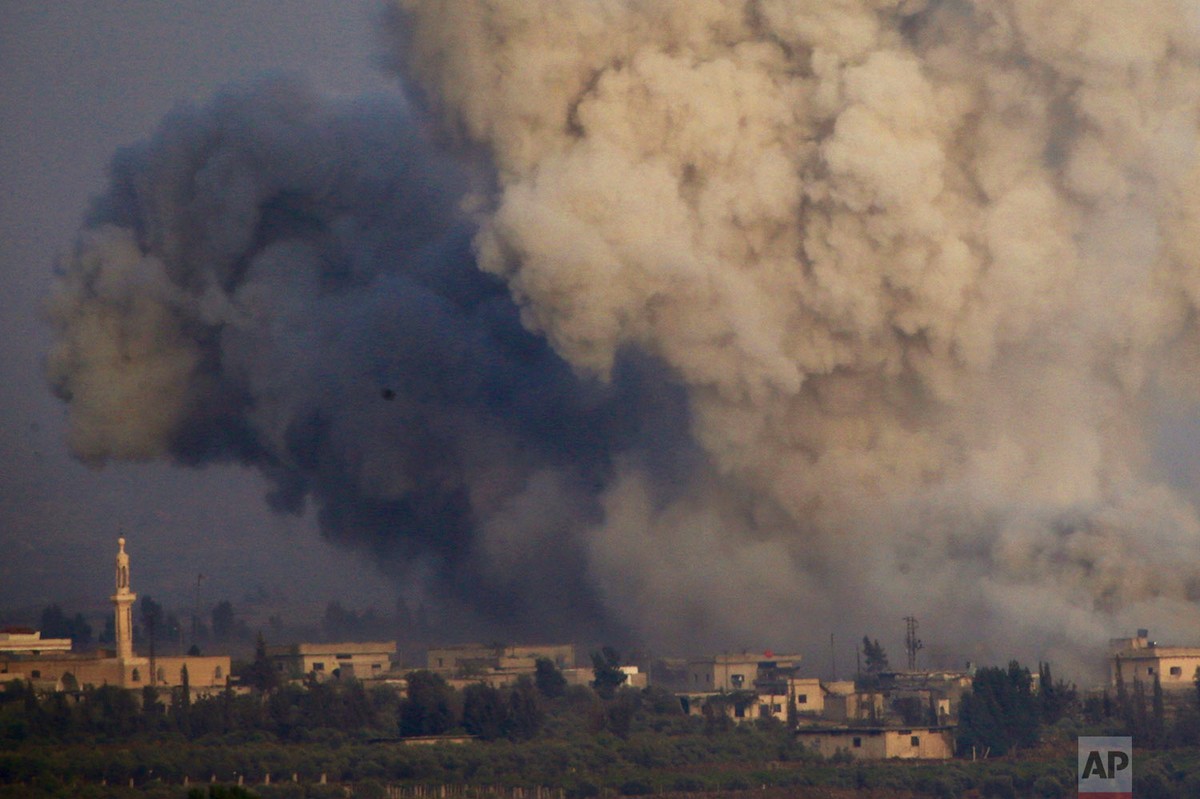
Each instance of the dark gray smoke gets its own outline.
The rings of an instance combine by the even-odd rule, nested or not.
[[[247,89],[226,91],[210,107],[181,109],[169,117],[151,140],[116,155],[109,191],[96,202],[74,256],[65,265],[52,313],[62,342],[49,361],[54,390],[70,404],[72,447],[86,461],[167,456],[188,465],[231,460],[259,468],[275,486],[269,501],[280,510],[299,512],[311,501],[327,537],[367,550],[398,578],[420,581],[432,600],[460,603],[513,632],[616,634],[591,588],[579,535],[602,517],[598,498],[613,479],[615,457],[633,458],[666,479],[678,472],[687,421],[680,395],[647,359],[626,358],[611,384],[579,378],[541,337],[527,332],[503,282],[477,269],[471,246],[474,225],[458,208],[469,178],[422,140],[412,116],[394,100],[326,101],[291,80],[278,79]]]

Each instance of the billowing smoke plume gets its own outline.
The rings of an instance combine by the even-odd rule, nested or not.
[[[229,459],[255,465],[274,482],[273,505],[299,512],[311,498],[327,535],[370,551],[398,578],[426,586],[444,603],[464,603],[516,627],[567,634],[579,624],[592,635],[612,634],[593,588],[579,578],[587,568],[579,534],[602,519],[599,491],[612,480],[615,456],[631,457],[669,480],[677,453],[686,453],[686,411],[678,390],[650,377],[650,361],[629,356],[610,385],[579,379],[543,340],[525,330],[502,282],[477,270],[469,245],[473,228],[455,207],[467,178],[418,138],[413,118],[394,101],[325,102],[291,80],[276,80],[253,89],[227,92],[206,109],[181,111],[166,120],[154,140],[116,156],[110,191],[97,202],[51,307],[61,340],[49,362],[52,384],[71,407],[71,447],[85,461],[168,456],[188,464]]]
[[[1191,481],[1172,476],[1158,442],[1190,433],[1200,362],[1195,317],[1200,291],[1200,13],[1181,0],[708,0],[400,0],[390,25],[404,85],[453,151],[472,153],[471,203],[455,205],[469,181],[420,139],[408,116],[361,104],[332,109],[278,84],[169,121],[151,144],[118,157],[112,189],[91,220],[56,301],[62,345],[51,361],[55,384],[72,405],[73,443],[83,457],[241,458],[274,477],[283,506],[314,498],[330,535],[368,544],[392,561],[420,565],[443,591],[477,605],[592,620],[677,646],[814,643],[837,630],[877,631],[911,612],[956,653],[1053,656],[1141,625],[1178,637],[1200,635],[1200,529]]]

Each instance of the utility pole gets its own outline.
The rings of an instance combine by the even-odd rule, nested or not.
[[[194,598],[194,606],[192,618],[192,632],[191,637],[193,646],[198,646],[198,627],[200,600],[200,588],[202,580],[206,577],[201,573],[197,575]]]
[[[916,618],[912,616],[907,616],[903,618],[906,623],[906,630],[905,645],[907,656],[907,665],[909,671],[916,671],[917,655],[918,651],[923,648],[923,643],[917,636],[918,622]]]
[[[836,653],[834,637],[834,633],[832,631],[830,635],[831,657],[831,680],[836,682],[837,678],[836,657]]]

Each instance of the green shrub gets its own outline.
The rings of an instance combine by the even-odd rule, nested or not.
[[[985,799],[1016,799],[1016,794],[1011,775],[1003,774],[1005,775],[991,775],[985,778],[982,785],[982,794]]]
[[[624,781],[620,786],[619,791],[623,796],[641,796],[650,794],[654,792],[654,786],[647,780],[643,778],[635,778]]]
[[[1043,775],[1036,780],[1033,787],[1034,795],[1046,799],[1059,799],[1064,796],[1065,791],[1062,785],[1057,778],[1049,775]]]

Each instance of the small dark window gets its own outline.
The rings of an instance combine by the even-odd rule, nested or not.
[[[41,673],[40,670],[35,669],[31,671],[32,678],[37,679],[41,677]],[[134,679],[137,679],[136,675],[137,673],[136,668],[134,671]]]
[[[1152,667],[1148,667],[1147,670],[1147,674],[1149,675],[1153,675],[1154,673],[1154,668]]]
[[[744,718],[745,714],[745,708],[741,706],[737,706],[735,709],[735,717],[740,718]]]
[[[920,745],[920,737],[915,735],[910,737],[910,745],[916,747]]]
[[[1170,667],[1170,676],[1177,677],[1182,675],[1182,671],[1181,667]]]
[[[807,694],[798,694],[796,698],[797,704],[806,704],[808,700]]]
[[[859,737],[854,737],[852,743],[853,743],[853,747],[857,748],[861,748],[862,744],[862,739]]]
[[[741,688],[743,684],[744,680],[744,676],[740,674],[731,675],[731,681],[735,688]]]
[[[313,665],[313,671],[324,671],[324,662],[315,662]]]
[[[134,668],[131,674],[131,680],[135,682],[140,681],[140,673],[138,669]]]

